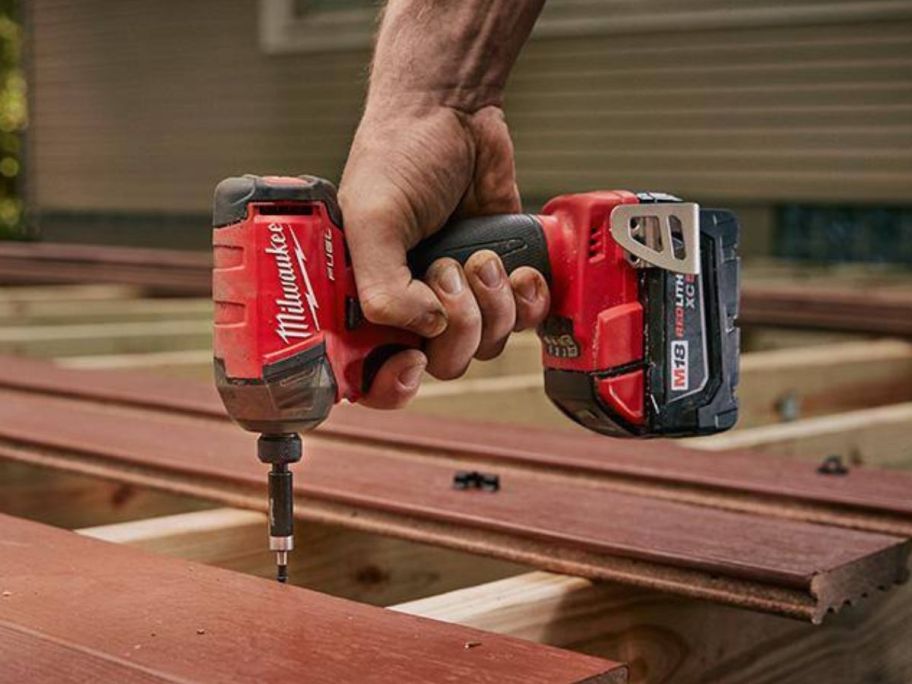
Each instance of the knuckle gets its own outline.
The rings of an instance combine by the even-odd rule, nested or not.
[[[388,324],[393,323],[396,316],[396,298],[385,292],[367,293],[361,300],[361,307],[365,317],[372,323],[381,324]]]
[[[483,319],[480,310],[473,304],[465,303],[461,306],[453,307],[448,311],[449,328],[455,332],[460,333],[464,333],[482,329]]]

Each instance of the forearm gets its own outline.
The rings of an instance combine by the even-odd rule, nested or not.
[[[382,19],[375,52],[367,107],[381,105],[448,106],[468,114],[490,105],[500,106],[507,77],[541,10],[544,0],[389,0]]]

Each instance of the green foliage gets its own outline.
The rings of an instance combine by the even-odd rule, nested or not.
[[[26,85],[20,62],[21,55],[22,33],[17,14],[17,2],[10,0],[1,0],[0,5],[0,237],[21,234],[23,226],[23,205],[20,193],[22,146],[21,134],[27,124]]]

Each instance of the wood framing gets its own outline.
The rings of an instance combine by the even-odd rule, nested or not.
[[[912,346],[896,339],[745,355],[742,371],[747,429],[690,444],[622,443],[591,436],[339,407],[329,424],[308,439],[308,464],[298,470],[299,548],[292,565],[294,582],[322,592],[415,614],[629,662],[631,682],[802,684],[810,678],[840,684],[874,680],[897,684],[912,678],[912,662],[901,635],[912,610],[909,584],[879,590],[906,576],[912,521],[910,477],[858,469],[857,462],[902,465],[908,424],[902,403],[911,400]],[[79,534],[268,578],[275,569],[264,543],[262,474],[244,434],[228,425],[212,386],[135,372],[75,371],[36,361],[0,358],[0,498],[23,515],[37,514],[68,526],[94,525]],[[531,403],[518,400],[521,393],[540,392],[536,339],[523,335],[515,353],[459,382],[427,386],[418,402],[511,402],[527,409],[515,417],[528,420]],[[141,324],[202,318],[200,301],[170,310],[167,300],[103,301],[89,308],[94,324],[125,319]],[[447,486],[457,468],[499,473],[505,489],[493,497],[479,492],[461,498]],[[27,310],[32,325],[68,328],[81,319],[42,303]],[[837,448],[851,468],[847,475],[827,476],[816,472],[822,450]],[[131,365],[133,354],[78,356],[74,367]],[[179,364],[185,352],[204,362],[199,349],[155,352],[142,363]],[[41,419],[63,426],[55,439],[38,435]],[[527,500],[562,502],[529,516]],[[784,616],[817,620],[838,607],[822,629]],[[208,500],[244,507],[196,510]],[[790,579],[783,571],[784,559],[800,558]],[[809,461],[801,464],[757,451],[777,452]],[[529,565],[583,576],[530,572]],[[761,545],[783,549],[783,556],[759,551]],[[648,558],[638,554],[634,541],[648,546]],[[151,453],[164,448],[171,456],[162,460]],[[7,430],[12,417],[24,430]],[[620,537],[600,534],[609,525]]]
[[[433,429],[417,429],[413,418],[395,428],[385,418],[382,431],[356,410],[341,431],[360,440],[308,439],[307,457],[298,470],[298,514],[305,518],[481,553],[557,571],[632,584],[819,621],[842,603],[905,578],[909,545],[901,538],[872,531],[873,526],[895,533],[912,523],[907,480],[858,471],[838,485],[801,464],[753,464],[694,453],[677,467],[677,478],[662,444],[635,454],[605,450],[606,441],[577,440],[543,432],[490,430],[502,437],[474,434],[487,444],[486,451],[462,437],[466,425],[432,421]],[[0,453],[3,457],[89,473],[252,508],[264,506],[262,467],[254,461],[254,438],[223,422],[172,413],[161,413],[6,390],[0,394]],[[455,469],[486,470],[496,458],[503,485],[498,494],[453,491],[451,483]],[[156,401],[152,385],[134,384],[145,402]],[[617,478],[634,463],[642,470],[640,478]],[[792,481],[782,486],[782,465],[794,471]],[[651,467],[655,484],[637,485]],[[84,395],[90,384],[74,383],[73,390]],[[733,480],[731,494],[724,494],[726,475]],[[523,442],[537,444],[536,450],[523,452]],[[754,509],[730,510],[734,501]],[[698,473],[701,455],[706,469]],[[506,445],[518,438],[511,453]]]
[[[296,544],[303,552],[292,556],[291,583],[335,596],[381,606],[449,591],[527,572],[528,566],[470,554],[447,548],[368,533],[340,526],[309,522],[296,530]],[[271,579],[275,577],[275,557],[266,547],[266,516],[260,512],[231,508],[219,508],[145,518],[132,521],[78,529],[78,533],[101,540],[124,544],[146,551],[180,558]]]
[[[738,430],[912,400],[912,344],[903,340],[885,339],[747,353],[741,357]],[[408,410],[482,420],[495,416],[500,421],[578,431],[582,430],[562,415],[545,396],[537,340],[527,337],[511,343],[504,355],[511,359],[482,377],[475,376],[453,381],[424,384]],[[526,346],[534,342],[536,353],[530,355]],[[504,367],[510,370],[506,373],[497,372]]]
[[[829,457],[839,457],[847,466],[908,467],[912,464],[912,445],[909,441],[909,435],[912,430],[912,401],[873,408],[816,417],[779,425],[766,425],[714,436],[690,439],[686,442],[689,447],[717,451],[733,449],[747,450],[759,454],[774,454],[809,459],[819,463]]]
[[[843,684],[878,681],[893,684],[901,684],[912,679],[912,651],[908,648],[907,625],[912,616],[912,584],[873,599],[869,605],[847,609],[820,627],[796,623],[779,617],[700,602],[688,601],[665,594],[543,572],[534,572],[392,607],[396,610],[595,654],[610,654],[629,662],[631,682],[673,682],[677,684],[802,684],[812,681]]]

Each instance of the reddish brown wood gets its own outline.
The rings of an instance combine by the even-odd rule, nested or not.
[[[760,458],[749,452],[702,452],[684,448],[668,440],[642,441],[617,440],[597,436],[473,422],[395,412],[379,412],[344,405],[336,407],[329,421],[314,435],[314,439],[354,441],[421,453],[426,458],[468,459],[486,462],[490,468],[517,468],[589,478],[647,492],[665,498],[690,501],[696,497],[705,505],[741,510],[761,511],[765,514],[912,536],[912,474],[854,468],[846,477],[821,476],[814,463],[771,456]],[[213,385],[164,377],[140,372],[63,370],[43,361],[0,357],[0,387],[53,396],[62,396],[223,421],[227,418]]]
[[[152,555],[7,516],[0,516],[0,680],[36,683],[103,681],[134,682],[186,681],[199,682],[404,682],[457,681],[502,682],[626,682],[625,669],[617,663],[511,638],[380,609],[220,569]]]
[[[468,458],[459,462],[415,457],[415,453],[373,444],[307,440],[305,460],[297,468],[298,515],[529,562],[548,569],[662,589],[815,620],[848,600],[903,579],[909,544],[897,537],[717,509],[633,493],[572,477],[546,477],[520,469],[502,470],[502,488],[497,494],[452,489],[454,468],[489,469],[489,464]],[[254,437],[226,423],[107,406],[6,390],[0,393],[0,456],[70,468],[250,507],[264,506],[264,468],[255,459]]]
[[[142,248],[50,243],[23,243],[5,242],[0,245],[0,282],[30,284],[57,283],[117,283],[144,286],[150,290],[163,293],[207,296],[211,290],[211,255],[207,252]]]
[[[783,327],[812,328],[904,336],[912,336],[912,295],[906,292],[848,289],[845,285],[826,290],[798,285],[752,285],[748,283],[743,287],[739,320],[742,325],[767,325]]]

